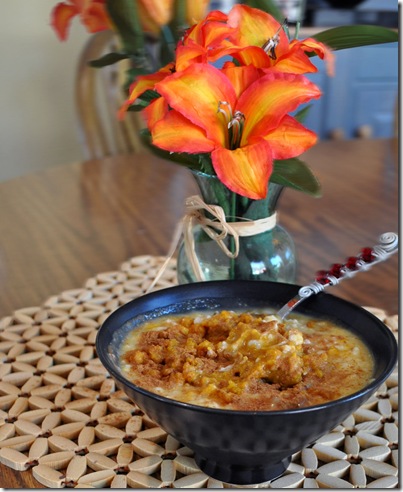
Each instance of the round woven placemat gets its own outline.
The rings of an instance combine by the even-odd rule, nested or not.
[[[173,487],[178,488],[209,488],[236,487],[215,480],[202,473],[195,463],[192,452],[163,431],[117,388],[97,357],[94,344],[98,328],[109,314],[121,305],[144,293],[155,276],[164,258],[141,255],[125,262],[118,271],[102,273],[88,280],[82,288],[63,292],[48,299],[42,306],[20,309],[0,321],[0,462],[16,470],[31,470],[33,475],[42,485],[52,488],[74,487],[147,488]],[[368,402],[329,433],[295,455],[285,474],[276,480],[250,487],[273,488],[398,488],[398,374],[396,370]],[[154,290],[176,285],[175,263],[173,260]],[[367,308],[381,319],[397,334],[398,318],[375,308]]]

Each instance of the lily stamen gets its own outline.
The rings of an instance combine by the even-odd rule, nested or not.
[[[242,112],[237,110],[234,114],[229,103],[225,101],[219,101],[218,106],[217,113],[223,114],[228,131],[228,148],[233,149],[237,149],[240,145],[241,139],[245,118],[245,116]]]
[[[287,25],[287,19],[285,19],[275,34],[270,38],[266,42],[262,47],[262,48],[268,55],[271,59],[276,60],[277,58],[275,51],[276,48],[279,43],[280,39],[279,35],[281,30],[283,29],[283,27]]]
[[[236,111],[233,118],[231,120],[228,125],[228,128],[230,128],[234,126],[239,126],[237,127],[244,126],[242,125],[245,119],[245,115],[240,111]]]
[[[233,118],[232,109],[229,103],[225,101],[219,101],[218,106],[217,113],[220,113],[224,115],[226,123],[230,123]]]
[[[245,118],[244,114],[240,111],[236,111],[231,121],[229,122],[228,126],[229,132],[230,130],[231,149],[237,149],[240,145],[241,139]]]

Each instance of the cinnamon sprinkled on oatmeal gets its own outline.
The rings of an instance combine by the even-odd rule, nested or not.
[[[327,321],[310,319],[302,317],[281,321],[273,315],[223,311],[215,314],[200,313],[192,316],[168,317],[151,321],[133,331],[126,341],[122,353],[122,369],[126,376],[136,384],[151,391],[176,400],[205,406],[243,410],[275,410],[305,407],[336,399],[356,391],[363,387],[371,378],[373,364],[371,355],[363,343],[352,333]]]

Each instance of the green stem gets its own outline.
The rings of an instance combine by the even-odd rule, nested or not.
[[[294,39],[298,39],[300,30],[301,23],[299,20],[296,24],[295,30]]]
[[[229,220],[230,222],[234,222],[236,221],[237,211],[237,196],[234,192],[231,197]],[[234,279],[235,277],[235,263],[236,259],[234,258],[230,258],[229,275],[229,279]],[[231,235],[229,238],[229,248],[232,254],[235,250],[235,241],[233,236]]]
[[[173,35],[175,39],[175,44],[180,40],[186,28],[188,27],[186,21],[186,0],[175,0],[174,5],[174,12],[175,14],[169,26]]]
[[[161,59],[162,65],[166,65],[175,58],[175,53],[176,41],[171,30],[169,26],[166,25],[161,27]]]
[[[135,56],[144,56],[144,36],[136,3],[131,0],[106,0],[106,8],[109,15],[117,29],[121,38],[125,52]]]

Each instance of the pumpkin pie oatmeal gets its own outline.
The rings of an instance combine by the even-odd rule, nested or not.
[[[275,315],[264,313],[242,313],[224,311],[217,313],[200,313],[193,315],[171,316],[150,321],[132,331],[123,345],[121,357],[122,370],[126,377],[140,387],[166,397],[180,401],[209,407],[251,411],[292,409],[311,406],[340,398],[359,390],[371,380],[373,369],[372,356],[362,341],[355,335],[346,329],[326,320],[316,320],[301,316],[281,321]]]

